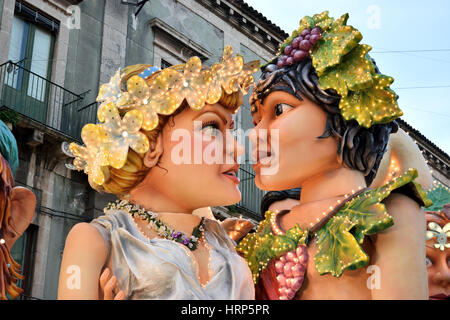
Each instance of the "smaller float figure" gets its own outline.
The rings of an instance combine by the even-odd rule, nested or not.
[[[11,249],[15,243],[28,227],[34,215],[36,203],[36,196],[29,190],[22,187],[14,187],[14,179],[13,174],[17,168],[18,164],[18,150],[16,140],[8,127],[0,120],[0,223],[0,300],[7,300],[7,293],[11,299],[15,299],[24,291],[16,285],[18,281],[25,279],[21,273],[21,266],[11,257]]]
[[[450,192],[448,188],[437,182],[434,187],[428,194],[433,203],[426,213],[427,228],[426,235],[426,260],[428,275],[428,279],[429,295],[430,299],[437,300],[450,299]]]

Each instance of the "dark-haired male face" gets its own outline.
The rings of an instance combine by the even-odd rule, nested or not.
[[[304,97],[302,101],[293,95],[283,91],[274,91],[262,100],[256,100],[252,107],[253,122],[255,126],[248,137],[252,143],[252,151],[253,159],[258,162],[253,166],[256,173],[255,180],[257,187],[263,190],[285,190],[301,186],[306,180],[319,175],[325,175],[332,170],[341,166],[338,162],[337,151],[337,139],[333,137],[318,139],[325,131],[327,115],[321,107]]]

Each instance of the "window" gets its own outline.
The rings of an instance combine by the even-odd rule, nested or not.
[[[13,71],[6,75],[6,84],[17,90],[23,90],[30,97],[42,102],[46,100],[46,81],[43,80],[49,77],[54,40],[53,34],[49,31],[43,28],[28,22],[18,16],[14,16],[11,37],[8,59],[33,72],[24,76],[22,68],[13,67]]]
[[[172,66],[173,65],[169,63],[163,59],[161,59],[161,69],[163,69],[168,68]]]

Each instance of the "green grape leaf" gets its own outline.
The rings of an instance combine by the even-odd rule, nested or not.
[[[383,230],[393,225],[393,220],[391,216],[387,214],[384,204],[380,203],[384,197],[378,189],[365,192],[346,204],[339,212],[336,216],[341,216],[349,218],[355,225],[352,233],[359,244],[363,243],[364,236],[374,234]]]
[[[362,39],[362,34],[356,29],[351,26],[347,26],[346,23],[348,19],[348,14],[345,14],[333,22],[329,30],[323,34],[323,36],[314,48],[312,52],[312,59],[313,65],[319,77],[325,72],[325,70],[340,63],[344,55],[348,53],[357,46]]]
[[[333,23],[335,19],[328,16],[329,11],[325,11],[319,14],[315,14],[313,17],[314,22],[314,26],[316,26],[320,27],[323,31],[327,31]]]
[[[255,233],[249,234],[242,240],[236,248],[237,251],[242,254],[247,262],[252,273],[254,283],[257,283],[259,279],[259,275],[267,266],[272,259],[277,258],[281,255],[296,248],[299,244],[305,244],[308,233],[302,231],[298,225],[288,230],[285,235],[274,235],[272,232],[270,223],[273,212],[267,211],[265,215],[265,220],[261,221]]]
[[[352,265],[353,267],[358,268],[366,265],[369,259],[360,246],[350,231],[356,224],[346,217],[340,216],[335,216],[328,222],[326,226],[317,232],[317,239],[318,251],[314,258],[316,268],[319,274],[331,273],[334,277],[340,277],[345,269]]]
[[[302,231],[302,230],[297,223],[295,226],[290,229],[286,232],[286,236],[288,237],[297,243],[303,239],[301,238],[305,236],[305,232]]]
[[[445,204],[449,204],[450,202],[450,189],[438,182],[436,183],[435,183],[433,187],[427,194],[428,198],[432,201],[432,205],[427,208],[427,211],[441,211],[443,208]]]
[[[340,107],[342,116],[346,120],[357,120],[360,125],[367,128],[370,128],[372,124],[380,124],[387,123],[403,115],[403,113],[398,106],[397,101],[397,96],[394,91],[389,88],[389,85],[393,83],[393,78],[379,74],[375,74],[373,77],[373,86],[359,91],[350,91],[347,96],[342,97],[339,107]]]
[[[364,192],[345,204],[333,218],[321,229],[317,233],[317,241],[319,250],[315,258],[315,262],[316,268],[320,274],[330,273],[334,276],[339,277],[345,269],[354,270],[366,265],[368,261],[368,257],[362,250],[360,246],[363,242],[365,236],[375,234],[388,228],[394,224],[393,218],[387,213],[385,205],[381,202],[390,195],[392,191],[411,183],[416,195],[424,196],[424,193],[419,184],[413,180],[417,178],[418,174],[416,169],[411,169],[402,175],[392,180],[386,184],[376,189],[368,190]],[[421,200],[426,203],[426,194]]]
[[[315,22],[313,18],[309,16],[304,16],[300,21],[300,25],[298,29],[299,32],[303,31],[305,29],[312,28],[315,26]]]
[[[375,72],[375,68],[371,60],[367,58],[367,54],[371,49],[371,47],[367,45],[359,45],[346,55],[343,58],[341,63],[326,70],[319,79],[319,84],[323,90],[330,89],[334,89],[343,97],[347,96],[349,90],[356,91],[370,87],[373,85],[373,75]]]

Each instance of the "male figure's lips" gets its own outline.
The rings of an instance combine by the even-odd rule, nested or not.
[[[261,150],[257,151],[252,152],[252,156],[253,160],[259,161],[264,158],[269,157],[273,156],[272,155],[271,151]]]
[[[261,166],[265,167],[270,165],[272,163],[273,159],[273,157],[271,156],[267,156],[261,159],[256,163],[252,166],[254,170],[259,167]]]

